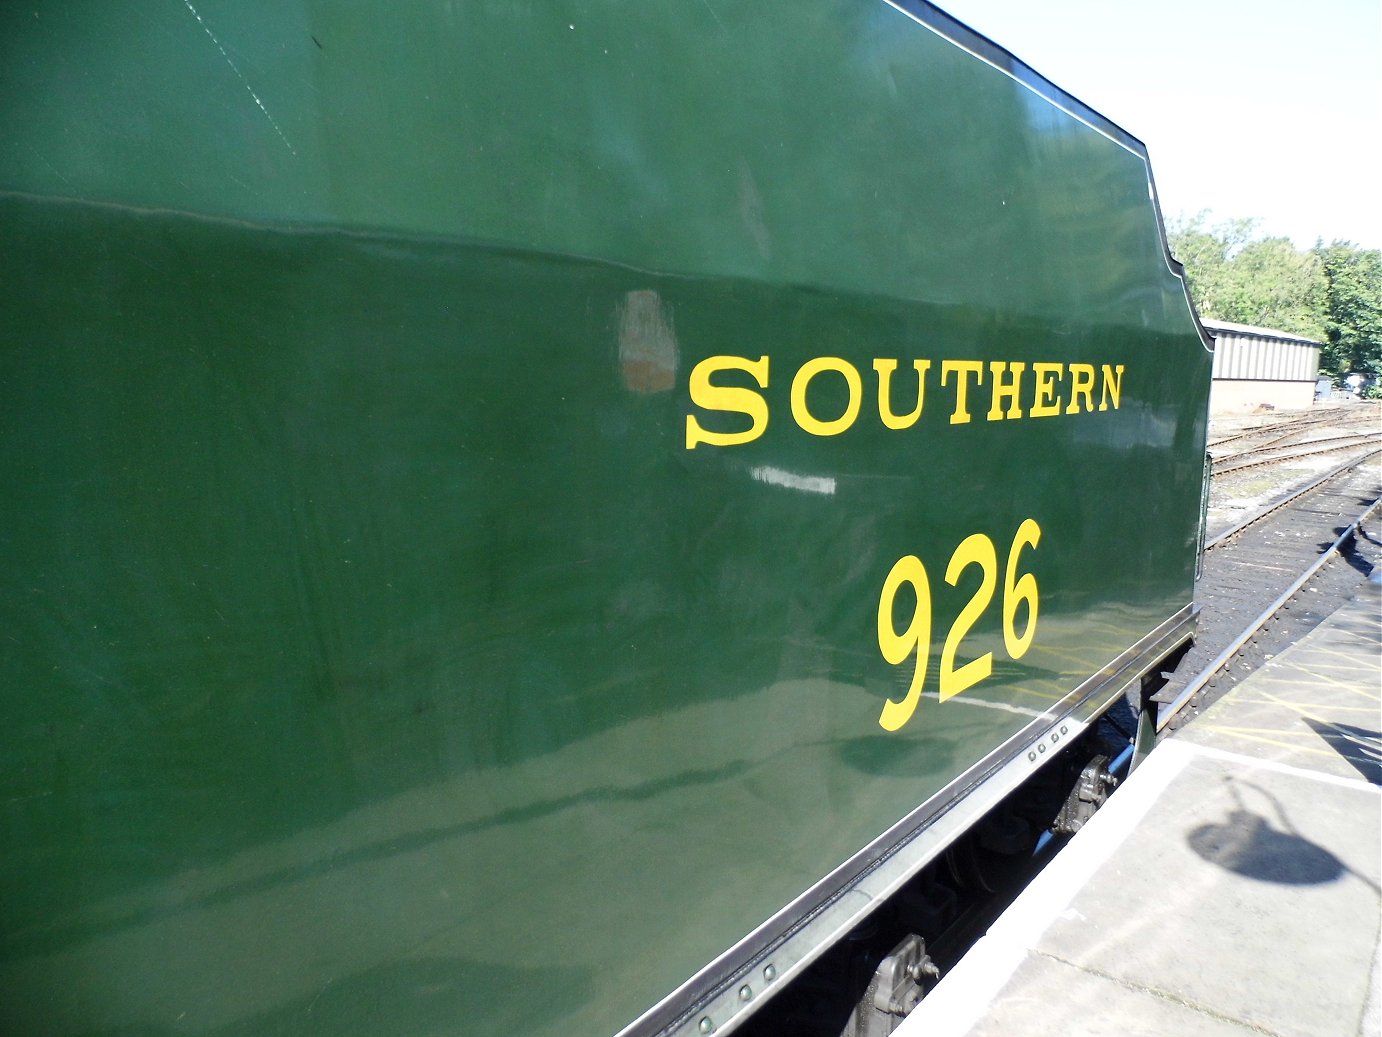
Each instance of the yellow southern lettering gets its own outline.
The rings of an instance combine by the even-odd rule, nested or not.
[[[1032,418],[1059,415],[1062,403],[1056,396],[1057,384],[1064,369],[1064,363],[1033,363],[1033,370],[1036,382],[1035,396],[1029,414]]]
[[[1019,400],[1020,378],[1027,365],[1023,362],[1014,362],[1010,364],[1000,361],[990,361],[989,366],[991,377],[991,406],[987,414],[987,420],[1020,419],[1023,415]],[[1011,381],[1004,385],[1003,378],[1004,371],[1011,369]],[[1009,402],[1005,413],[1001,404],[1005,399]]]
[[[890,386],[891,376],[898,366],[898,360],[884,358],[873,360],[873,367],[878,376],[878,406],[880,418],[886,428],[897,430],[906,429],[915,424],[923,412],[925,389],[925,376],[932,363],[930,359],[918,359],[913,361],[913,366],[917,374],[918,389],[916,406],[907,416],[898,416],[892,411]]]
[[[1121,382],[1125,366],[1120,364],[1112,368],[1108,365],[1101,365],[1102,371],[1102,384],[1101,399],[1098,410],[1103,411],[1108,409],[1108,402],[1111,397],[1114,410],[1118,409],[1121,395]]]
[[[804,431],[817,436],[831,436],[840,434],[849,428],[857,418],[862,402],[862,381],[858,370],[848,362],[838,357],[819,357],[808,361],[797,372],[793,379],[790,398],[792,414],[797,423]],[[849,398],[842,416],[829,421],[822,421],[810,413],[806,400],[807,388],[812,378],[825,371],[834,371],[844,376],[849,392]]]
[[[711,356],[694,366],[689,378],[689,393],[693,404],[702,409],[742,413],[750,418],[750,428],[741,432],[717,432],[705,430],[691,414],[686,417],[686,449],[693,449],[701,443],[717,446],[737,445],[751,442],[763,434],[769,422],[769,410],[766,400],[753,389],[713,385],[710,380],[712,373],[724,370],[741,370],[751,375],[760,388],[766,389],[769,381],[769,356],[763,356],[754,361],[734,356]]]
[[[1092,397],[1095,377],[1095,372],[1092,364],[1072,363],[1068,368],[1071,378],[1070,401],[1065,410],[1065,414],[1074,414],[1079,412],[1080,408],[1078,401],[1081,396],[1085,399],[1084,411],[1094,411],[1094,406]]]
[[[947,360],[942,362],[941,373],[941,385],[947,386],[950,374],[956,374],[955,408],[949,420],[950,424],[968,423],[971,419],[967,404],[969,377],[974,376],[980,385],[983,380],[983,361],[963,361]]]
[[[969,424],[975,419],[971,406],[992,422],[1120,409],[1124,364],[951,359],[882,358],[870,360],[876,380],[866,388],[877,391],[876,408],[881,427],[897,431],[914,429],[922,423],[929,380],[939,368],[940,392],[953,392],[953,408],[948,417],[949,425]],[[748,425],[735,432],[704,428],[697,413],[686,414],[685,447],[739,445],[755,441],[767,431],[771,408],[788,406],[797,427],[815,437],[839,437],[857,424],[864,407],[866,390],[859,366],[839,356],[822,356],[804,360],[791,378],[789,391],[784,385],[768,394],[770,357],[751,358],[726,355],[708,357],[696,364],[689,377],[688,391],[693,408],[743,415]],[[831,418],[813,410],[809,396],[816,379],[827,372],[844,379],[845,399],[842,412]],[[824,395],[818,386],[816,408],[834,406],[825,401],[838,398],[838,391]],[[744,372],[730,385],[719,384],[723,372]],[[911,376],[898,373],[909,364],[916,379],[915,400],[911,396]],[[742,425],[722,418],[713,425]],[[983,411],[983,390],[988,389],[988,408]],[[899,393],[903,410],[893,408]],[[898,379],[908,382],[905,388],[897,389]]]

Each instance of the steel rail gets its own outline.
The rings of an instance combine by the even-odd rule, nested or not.
[[[1212,448],[1255,436],[1270,433],[1294,434],[1294,431],[1299,431],[1334,420],[1333,415],[1309,415],[1309,416],[1276,422],[1269,421],[1208,442],[1207,447]]]
[[[1246,439],[1265,436],[1273,437],[1258,445],[1247,450],[1222,454],[1221,458],[1229,458],[1257,450],[1265,449],[1306,433],[1320,426],[1336,425],[1344,430],[1355,428],[1372,429],[1376,416],[1347,413],[1342,416],[1337,412],[1321,415],[1313,415],[1306,418],[1260,425],[1208,441],[1205,448],[1212,453],[1215,449]]]
[[[1236,454],[1220,460],[1212,461],[1211,475],[1225,475],[1266,465],[1285,462],[1353,448],[1363,445],[1376,437],[1370,434],[1357,435],[1336,437],[1330,440],[1319,440],[1296,445],[1303,447],[1313,446],[1323,443],[1336,443],[1336,445],[1310,450],[1302,450],[1292,453],[1231,465],[1226,463],[1269,449],[1286,449],[1284,448],[1261,448]],[[1339,440],[1349,440],[1349,442],[1336,442]]]
[[[1276,440],[1236,452],[1226,454],[1214,459],[1216,464],[1233,461],[1251,456],[1285,450],[1304,449],[1332,444],[1344,444],[1344,441],[1372,438],[1377,434],[1369,429],[1345,429],[1340,434],[1292,443],[1282,441],[1295,438],[1296,434],[1280,437]]]
[[[1300,446],[1309,446],[1315,443],[1331,442],[1331,439],[1309,440],[1299,443],[1291,444],[1287,442],[1309,433],[1317,425],[1332,423],[1324,421],[1316,421],[1272,438],[1254,448],[1235,454],[1229,454],[1228,458],[1279,448],[1289,445]],[[1335,424],[1346,432],[1344,436],[1333,437],[1334,439],[1347,438],[1353,435],[1368,435],[1371,429],[1362,429],[1353,422],[1347,420]]]
[[[1158,710],[1156,728],[1158,734],[1162,732],[1172,719],[1233,657],[1291,598],[1337,554],[1344,543],[1355,535],[1359,526],[1382,502],[1381,496],[1370,503],[1338,537],[1332,545],[1296,580],[1202,670],[1188,682],[1175,699]]]
[[[1227,529],[1217,534],[1205,543],[1204,550],[1208,552],[1272,513],[1317,489],[1327,482],[1358,466],[1364,461],[1382,452],[1382,446],[1349,460],[1337,468],[1304,486],[1285,495]]]

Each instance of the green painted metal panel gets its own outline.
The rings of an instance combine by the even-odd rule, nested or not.
[[[0,12],[0,400],[0,834],[0,1020],[22,1034],[614,1033],[1012,739],[1060,715],[1074,687],[1191,602],[1209,366],[1180,282],[1166,262],[1143,157],[1115,132],[883,3],[843,0],[745,5],[588,2],[27,4]],[[907,698],[916,654],[889,665],[879,625],[903,635],[914,617],[917,566],[930,584],[928,670],[921,703],[895,732],[879,725],[886,701]],[[894,359],[890,411],[905,418],[918,401],[916,361],[928,361],[922,414],[907,428],[885,426],[874,360]],[[991,674],[942,703],[938,681],[952,637],[956,669],[991,653]],[[911,555],[895,608],[879,612],[890,571]],[[690,423],[714,436],[757,431],[748,442],[688,444]],[[991,594],[980,591],[985,541],[993,546]],[[1040,588],[1035,629],[1025,599],[1025,574]],[[1014,541],[1027,518],[1041,538]]]

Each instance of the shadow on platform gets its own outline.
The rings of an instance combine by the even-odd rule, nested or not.
[[[1374,731],[1349,725],[1320,721],[1310,717],[1303,717],[1304,722],[1322,739],[1361,774],[1363,778],[1372,784],[1382,786],[1382,732]]]

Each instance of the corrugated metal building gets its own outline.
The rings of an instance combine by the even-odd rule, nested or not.
[[[1322,342],[1279,330],[1205,319],[1201,322],[1215,341],[1210,408],[1212,413],[1240,413],[1264,408],[1281,409],[1304,409],[1312,406],[1319,365]]]

